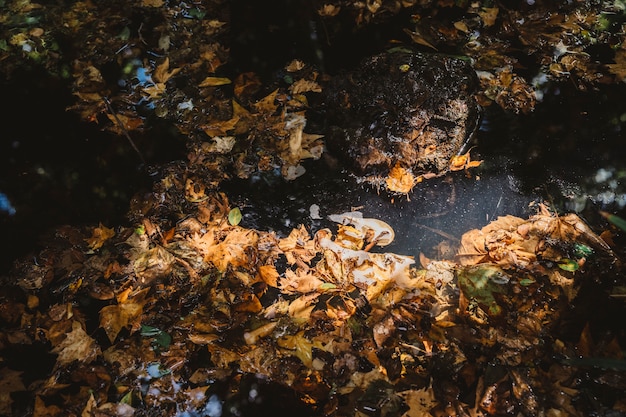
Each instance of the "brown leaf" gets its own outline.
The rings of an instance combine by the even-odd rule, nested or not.
[[[52,350],[53,353],[58,354],[56,367],[68,365],[74,361],[78,361],[88,363],[92,362],[100,353],[100,349],[93,338],[90,337],[84,330],[79,321],[72,321],[72,331],[66,334],[66,338]]]
[[[323,91],[320,85],[314,81],[303,79],[299,79],[290,86],[289,89],[292,94],[299,94],[309,92],[319,92]]]
[[[169,70],[169,59],[167,56],[164,61],[159,65],[157,67],[154,72],[153,76],[154,82],[161,83],[165,84],[171,77],[180,72],[181,68],[176,68],[170,71]]]
[[[268,286],[276,288],[278,285],[278,281],[279,275],[274,265],[263,265],[259,267],[259,273],[261,280],[267,284]]]
[[[141,321],[141,317],[143,313],[143,308],[147,301],[145,298],[150,288],[147,288],[135,293],[131,298],[117,304],[104,307],[100,310],[100,327],[104,329],[111,343],[113,344],[119,333],[123,328],[130,327],[131,334],[140,328]]]
[[[265,97],[254,104],[254,107],[259,113],[272,114],[276,111],[277,107],[275,101],[279,91],[280,90],[276,89]]]

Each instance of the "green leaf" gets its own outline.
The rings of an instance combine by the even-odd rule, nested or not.
[[[626,220],[618,216],[602,211],[599,213],[611,223],[623,231],[626,231]]]
[[[168,349],[170,345],[172,340],[171,336],[167,333],[155,327],[144,325],[142,325],[140,331],[141,336],[146,337],[152,337],[154,338],[152,342],[153,347],[157,347],[163,349]]]
[[[152,337],[157,335],[162,332],[161,330],[155,327],[146,325],[141,325],[140,332],[141,336],[146,337]]]
[[[577,271],[579,269],[579,265],[576,261],[569,259],[563,259],[558,262],[559,269],[560,268],[566,271],[573,272]]]
[[[228,220],[230,225],[235,226],[236,226],[241,222],[242,218],[242,214],[239,208],[235,207],[235,208],[231,209],[228,215]]]
[[[576,257],[579,258],[586,258],[593,254],[593,252],[594,252],[592,248],[586,245],[580,243],[576,243],[574,246],[574,252]]]

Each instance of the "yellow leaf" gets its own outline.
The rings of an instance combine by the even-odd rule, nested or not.
[[[215,77],[209,76],[204,79],[198,86],[200,87],[204,87],[217,86],[226,85],[231,83],[231,80],[229,78],[221,77]]]
[[[499,11],[500,10],[496,7],[492,8],[483,8],[481,12],[480,10],[478,13],[483,21],[483,26],[488,27],[493,26],[496,20]]]
[[[132,298],[127,299],[125,302],[104,307],[100,311],[100,327],[104,329],[111,343],[114,343],[117,336],[122,329],[130,326],[131,334],[140,328],[141,318],[143,311],[143,307],[146,302],[145,298],[150,288],[146,288],[134,294]]]
[[[230,119],[222,121],[217,121],[210,124],[202,127],[202,128],[207,135],[211,137],[220,136],[225,136],[228,132],[234,130],[240,118],[239,116],[235,116]]]
[[[265,97],[254,104],[256,110],[261,113],[267,113],[271,114],[275,112],[277,108],[275,101],[279,90],[277,89]]]
[[[176,68],[169,72],[169,59],[167,56],[164,61],[155,69],[153,76],[154,81],[158,83],[166,83],[171,77],[180,72],[181,68]]]
[[[277,283],[279,275],[274,265],[264,265],[259,267],[259,273],[261,280],[267,284],[267,285],[275,288],[278,284]]]
[[[411,172],[404,168],[397,163],[391,170],[386,180],[386,185],[389,191],[406,194],[409,193],[414,186],[419,182],[419,179],[414,176]]]
[[[101,248],[106,241],[115,235],[115,230],[111,229],[104,226],[100,223],[98,227],[94,228],[94,229],[90,238],[85,239],[91,249],[94,250]]]

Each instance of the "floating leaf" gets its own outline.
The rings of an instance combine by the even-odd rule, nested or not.
[[[493,316],[501,315],[502,311],[501,307],[498,305],[494,296],[495,293],[504,293],[508,292],[508,284],[510,280],[509,276],[500,268],[495,265],[489,264],[479,264],[474,266],[462,268],[458,272],[458,284],[465,297],[469,300],[474,300],[487,308],[489,314]]]

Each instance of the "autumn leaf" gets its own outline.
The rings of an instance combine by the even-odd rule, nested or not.
[[[612,64],[607,64],[608,67],[613,74],[615,74],[618,80],[623,81],[626,77],[626,49],[620,49],[615,52],[614,62],[616,63]]]
[[[202,87],[217,86],[226,85],[231,83],[231,80],[229,78],[221,77],[217,77],[209,76],[204,79],[198,86],[198,87]]]
[[[169,70],[169,59],[167,56],[164,61],[159,65],[156,68],[153,75],[153,79],[158,83],[162,83],[164,84],[173,76],[182,70],[180,68],[176,68],[170,71]]]
[[[207,135],[211,137],[219,137],[227,135],[229,131],[230,132],[234,130],[236,126],[240,119],[240,116],[234,116],[230,119],[221,121],[216,121],[212,122],[208,125],[202,126],[202,128]],[[207,150],[210,152],[213,150],[209,149]],[[223,151],[219,153],[224,153]],[[227,150],[230,151],[230,149]]]
[[[278,286],[278,281],[279,275],[274,265],[263,265],[259,267],[259,273],[261,280],[269,286],[274,288]]]
[[[277,341],[278,346],[291,352],[302,361],[303,364],[308,368],[312,368],[313,355],[312,351],[313,347],[321,349],[322,347],[320,343],[315,341],[311,341],[304,336],[304,332],[302,331],[294,335],[281,336]]]
[[[388,176],[385,181],[387,189],[393,192],[408,194],[416,184],[420,182],[421,178],[416,178],[410,171],[403,167],[398,163],[390,170],[390,171]]]
[[[203,255],[206,262],[211,262],[219,271],[224,271],[229,267],[236,268],[249,265],[250,260],[248,255],[247,248],[254,247],[258,240],[258,235],[257,231],[236,227],[232,227],[227,230],[224,237],[216,236],[212,230],[204,234],[196,234],[189,238],[189,242],[199,249]]]
[[[80,322],[72,321],[72,331],[66,334],[66,338],[58,345],[53,348],[52,353],[58,354],[56,367],[65,366],[75,361],[90,363],[101,353],[100,349],[95,340],[88,335],[84,330]]]
[[[91,249],[94,250],[101,248],[106,241],[115,235],[115,230],[103,226],[100,222],[100,226],[94,228],[92,232],[92,237],[85,239]]]
[[[276,89],[265,97],[254,104],[254,107],[259,113],[272,114],[276,111],[277,107],[275,101],[279,91],[280,90]]]
[[[111,343],[113,343],[122,329],[130,327],[131,334],[140,329],[141,321],[141,317],[143,313],[143,308],[147,301],[145,298],[150,288],[146,288],[137,292],[124,301],[117,304],[103,307],[100,311],[100,327],[103,328]]]
[[[314,81],[303,79],[299,79],[290,86],[289,89],[292,94],[299,94],[309,92],[319,92],[323,91],[320,85]]]

